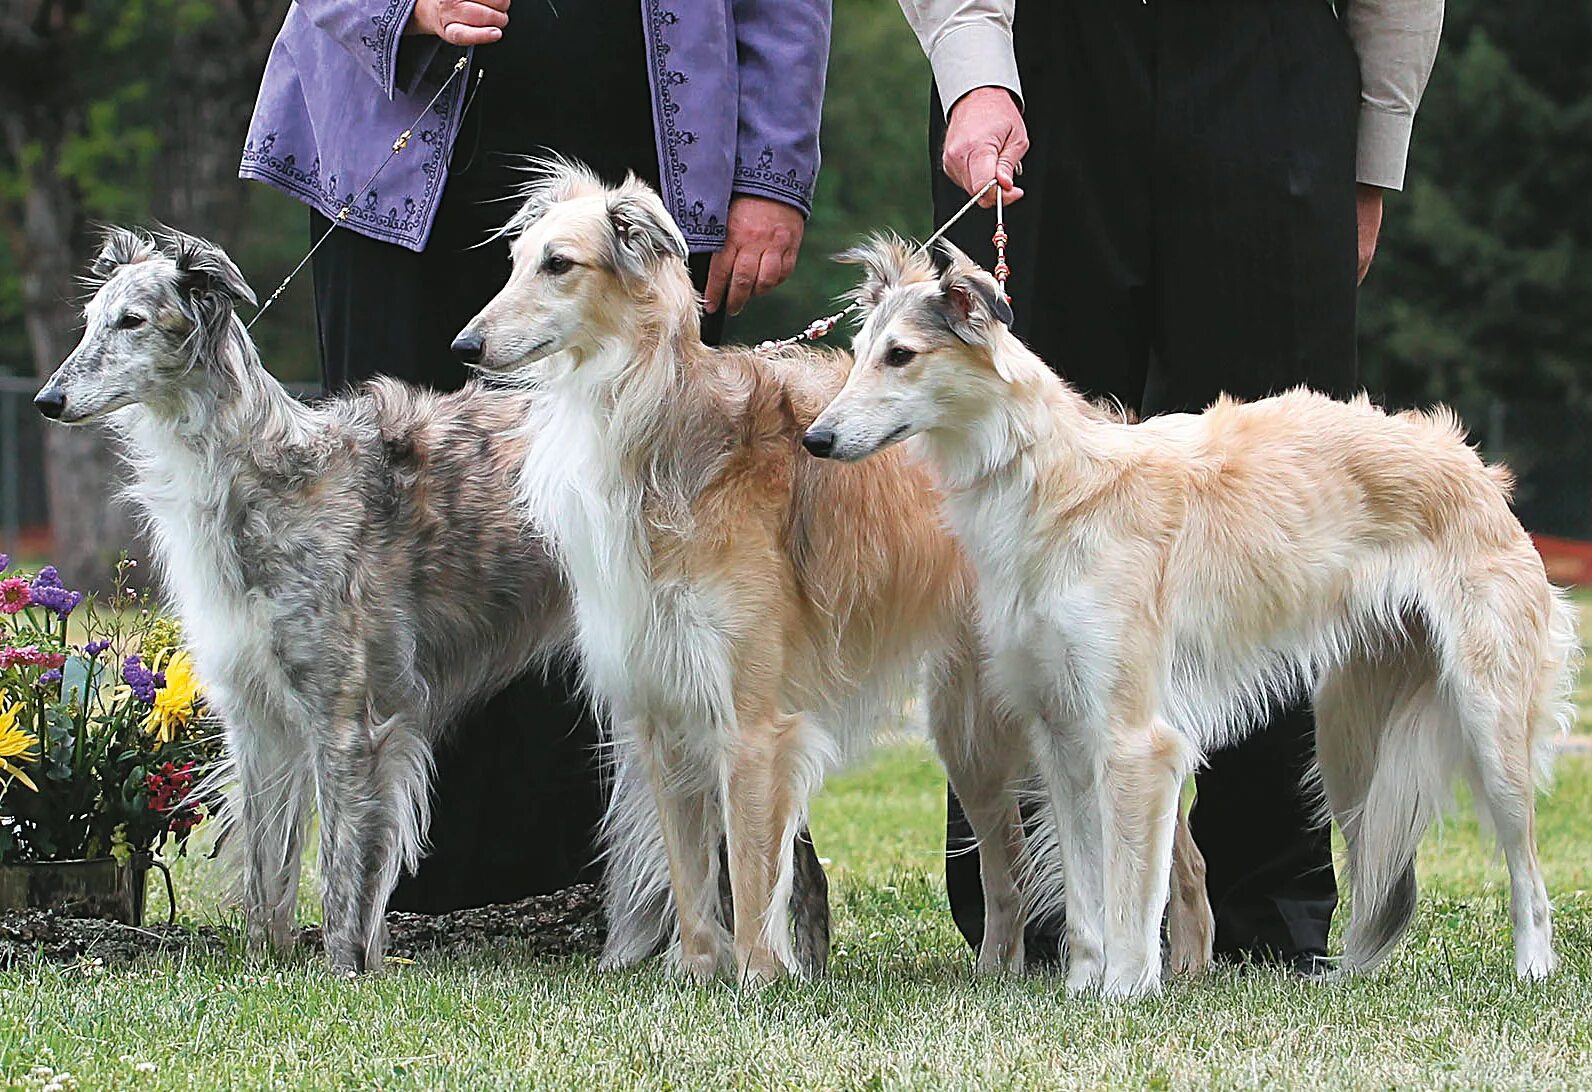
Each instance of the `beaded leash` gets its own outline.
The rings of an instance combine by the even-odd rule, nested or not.
[[[969,211],[994,187],[996,194],[996,229],[992,237],[996,252],[994,275],[1008,301],[1005,287],[1010,271],[1006,261],[1005,250],[1008,239],[1004,224],[1003,195],[996,178],[993,178],[969,198],[967,202],[918,247],[920,252],[926,251]],[[787,347],[806,341],[816,341],[828,335],[837,324],[861,305],[854,301],[840,312],[814,320],[802,332],[781,339],[764,341],[756,347],[758,352]]]
[[[371,175],[364,185],[352,195],[350,201],[341,207],[326,230],[314,243],[299,262],[258,309],[246,325],[246,329],[252,329],[266,310],[280,298],[294,279],[337,227],[345,223],[353,211],[354,203],[369,190],[383,170],[406,148],[412,137],[413,129],[421,123],[467,65],[468,56],[460,56],[447,78],[415,119],[413,123],[396,137],[387,156]]]

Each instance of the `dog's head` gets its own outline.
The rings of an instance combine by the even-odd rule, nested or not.
[[[176,403],[216,358],[218,345],[229,335],[237,302],[255,303],[255,297],[234,263],[217,245],[165,228],[153,235],[111,227],[85,280],[94,290],[84,309],[84,330],[79,343],[35,397],[35,404],[47,417],[71,424],[85,422],[132,404]]]
[[[608,186],[581,165],[559,160],[538,163],[539,176],[525,189],[523,204],[502,231],[511,239],[511,272],[507,284],[467,325],[454,342],[454,351],[468,364],[491,373],[526,371],[540,361],[567,350],[576,363],[611,340],[633,337],[640,323],[657,318],[690,321],[697,311],[686,264],[687,244],[655,191],[633,176],[617,187]]]
[[[916,433],[961,425],[967,413],[1011,380],[1002,351],[1005,330],[1014,316],[995,279],[947,242],[930,254],[897,238],[880,236],[840,256],[840,260],[864,266],[865,279],[854,295],[864,319],[854,343],[855,362],[845,387],[808,430],[803,442],[814,455],[856,461]]]

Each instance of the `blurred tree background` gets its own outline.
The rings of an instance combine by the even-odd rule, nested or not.
[[[1582,322],[1592,295],[1592,93],[1585,62],[1592,53],[1592,4],[1531,0],[1508,5],[1449,0],[1443,48],[1417,125],[1407,192],[1389,196],[1381,247],[1361,301],[1361,357],[1366,386],[1391,404],[1455,403],[1487,445],[1527,475],[1521,506],[1533,528],[1592,537],[1592,494],[1585,475],[1592,452],[1592,326]],[[35,376],[52,368],[75,340],[76,275],[91,255],[93,222],[166,222],[214,238],[233,252],[263,298],[296,262],[308,240],[303,207],[264,188],[235,181],[235,167],[260,70],[286,0],[0,0],[0,375]],[[886,227],[917,236],[928,231],[927,66],[894,0],[838,0],[823,136],[824,165],[801,262],[790,283],[730,325],[731,337],[748,342],[799,330],[847,287],[853,272],[824,260],[863,232]],[[108,460],[91,433],[39,428],[30,417],[0,415],[0,427],[44,437],[50,514],[61,568],[85,579],[128,539],[125,523],[108,515]],[[317,374],[308,277],[295,284],[257,331],[265,360],[283,379],[309,381]]]

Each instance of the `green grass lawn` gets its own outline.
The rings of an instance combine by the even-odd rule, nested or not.
[[[933,1087],[1449,1086],[1584,1087],[1592,1080],[1592,856],[1586,822],[1592,803],[1592,755],[1565,755],[1539,825],[1563,968],[1547,985],[1523,986],[1513,979],[1503,868],[1466,810],[1429,838],[1421,859],[1422,897],[1416,927],[1384,972],[1369,980],[1310,984],[1272,972],[1224,970],[1136,1004],[1068,999],[1056,978],[976,981],[946,908],[939,866],[944,781],[927,749],[902,743],[830,786],[817,803],[813,827],[833,880],[836,932],[832,974],[822,982],[784,983],[760,993],[685,985],[655,968],[602,976],[587,962],[537,963],[510,946],[460,959],[435,958],[362,981],[334,980],[313,960],[279,964],[240,956],[155,959],[116,971],[40,966],[0,974],[0,1085],[40,1089],[50,1082],[35,1066],[70,1072],[80,1088],[337,1087]],[[190,861],[181,870],[186,913],[201,918],[222,916],[213,865]]]

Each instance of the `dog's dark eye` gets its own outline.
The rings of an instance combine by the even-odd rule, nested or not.
[[[886,353],[885,362],[890,367],[901,367],[911,362],[917,354],[916,352],[902,346],[895,346]]]
[[[118,320],[116,324],[116,329],[127,330],[135,329],[145,324],[146,320],[143,316],[132,313],[125,313]]]
[[[541,267],[544,272],[553,275],[560,275],[569,271],[575,264],[571,259],[559,254],[548,255],[543,261]]]

